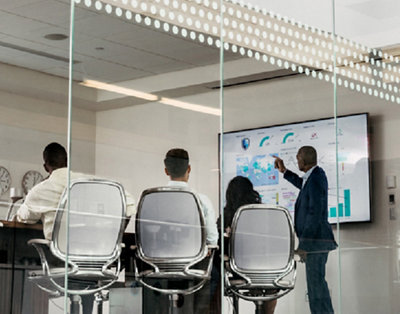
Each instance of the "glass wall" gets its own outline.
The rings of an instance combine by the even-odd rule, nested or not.
[[[332,8],[330,2],[291,1],[269,2],[252,0],[249,5],[227,2],[227,9],[224,15],[225,41],[230,44],[229,49],[237,52],[240,59],[230,62],[224,62],[224,130],[226,134],[224,145],[224,163],[222,173],[224,186],[223,191],[227,190],[224,212],[226,227],[231,226],[233,213],[239,210],[237,206],[261,201],[271,207],[284,206],[295,223],[297,238],[293,247],[307,251],[307,263],[297,263],[297,277],[293,291],[279,299],[275,305],[273,301],[265,302],[264,307],[275,308],[275,313],[310,313],[310,304],[314,304],[312,288],[322,291],[323,287],[321,282],[307,283],[307,277],[326,267],[322,262],[314,262],[320,258],[325,258],[330,249],[329,228],[326,215],[327,198],[329,193],[329,204],[336,204],[336,184],[336,161],[334,95],[332,53],[334,43],[332,39]],[[323,173],[315,174],[306,185],[295,186],[294,174],[289,175],[289,171],[302,176],[309,168],[302,167],[297,158],[299,149],[304,146],[313,146],[317,152],[317,164],[325,171],[329,181],[329,191],[324,184]],[[339,272],[337,250],[330,252],[326,268],[326,279],[334,310],[339,313],[340,286],[338,280]],[[285,266],[284,262],[270,269],[269,263],[282,251],[263,248],[260,234],[259,245],[266,258],[252,271],[262,270],[268,274],[273,269],[277,274]],[[259,227],[266,242],[273,237],[284,237],[270,222],[274,217],[266,214],[264,220],[254,221],[254,231]],[[255,311],[255,303],[240,299],[239,304],[239,313],[249,313]],[[271,290],[251,292],[261,298],[276,293]],[[250,180],[259,197],[252,195],[243,176]],[[225,314],[233,310],[228,298],[226,302]],[[231,259],[234,255],[232,246],[225,249]],[[329,313],[328,305],[314,312]],[[237,274],[246,274],[246,271],[228,271]],[[279,172],[285,168],[289,170],[285,175]],[[243,194],[234,198],[233,191]],[[253,278],[253,284],[257,285],[259,278]],[[282,169],[276,168],[277,163],[282,163]],[[304,10],[312,4],[313,10]],[[302,187],[301,198],[298,189]],[[249,268],[247,275],[252,278]],[[329,304],[329,294],[325,301]]]
[[[53,302],[48,293],[38,289],[36,285],[28,280],[29,273],[33,271],[40,275],[41,265],[39,256],[34,248],[26,242],[31,239],[44,239],[43,225],[39,223],[43,211],[54,211],[59,199],[46,204],[46,209],[31,207],[34,195],[29,200],[27,196],[34,186],[50,175],[43,166],[42,152],[48,143],[58,142],[65,146],[67,142],[68,108],[66,102],[68,98],[68,55],[69,3],[44,1],[40,3],[32,1],[21,1],[15,2],[1,1],[0,23],[2,30],[0,36],[1,98],[0,105],[0,139],[2,146],[0,154],[0,265],[0,312],[5,313],[49,313],[48,308]],[[87,110],[79,109],[73,113],[72,121],[89,129],[95,126],[94,116]],[[74,134],[80,142],[89,138],[93,141],[92,134],[81,131]],[[91,152],[86,146],[82,146],[82,154],[90,156]],[[15,220],[19,222],[11,222],[6,219]],[[22,203],[26,204],[20,208]]]
[[[2,313],[100,313],[139,313],[253,313],[258,305],[262,313],[310,313],[312,309],[328,314],[330,301],[335,313],[397,313],[400,306],[397,301],[399,264],[397,189],[398,155],[396,143],[399,98],[398,49],[394,39],[399,29],[395,3],[371,1],[247,1],[170,0],[32,1],[2,2],[0,13],[0,66],[5,74],[0,77],[0,139],[4,148],[0,154],[0,281],[1,285],[0,308]],[[274,281],[273,274],[288,270],[284,281]],[[259,202],[253,211],[238,207]],[[43,248],[42,262],[35,246]],[[288,293],[274,303],[281,290]],[[296,237],[290,237],[292,223]]]
[[[198,193],[205,225],[202,241],[216,245],[218,238],[215,221],[218,210],[218,136],[220,130],[221,109],[219,99],[219,49],[215,45],[217,37],[193,30],[198,23],[195,18],[202,7],[185,1],[175,2],[140,1],[136,2],[119,1],[85,2],[76,4],[74,24],[74,80],[79,83],[73,88],[72,112],[82,106],[90,110],[95,118],[94,140],[85,144],[93,149],[93,155],[87,156],[81,154],[79,142],[73,137],[71,143],[71,170],[93,174],[97,178],[112,180],[122,185],[126,194],[128,223],[124,229],[121,272],[118,280],[110,291],[104,306],[114,313],[131,312],[164,313],[174,306],[187,313],[208,311],[212,293],[216,292],[216,279],[211,286],[209,280],[199,291],[181,297],[176,294],[169,301],[170,289],[183,290],[180,295],[193,288],[189,282],[179,277],[185,275],[183,266],[174,266],[176,274],[170,274],[171,278],[162,279],[169,274],[164,272],[162,253],[167,251],[169,256],[177,256],[186,260],[188,265],[204,256],[207,252],[196,247],[196,225],[189,211],[175,217],[179,210],[165,191],[169,189],[192,189]],[[184,251],[185,242],[193,239],[192,248],[188,253]],[[154,213],[147,211],[147,202],[155,202]],[[92,165],[92,169],[82,169],[82,162]],[[150,188],[159,188],[160,196],[154,195]],[[88,95],[82,103],[73,100]],[[187,161],[190,167],[181,171]],[[200,280],[195,278],[194,284],[200,284]],[[74,231],[70,223],[71,237]],[[72,125],[72,136],[76,130]],[[133,248],[136,243],[138,252]]]
[[[338,70],[337,93],[337,108],[339,116],[359,112],[368,112],[368,131],[370,172],[369,177],[371,223],[349,224],[341,225],[341,242],[342,312],[371,312],[394,313],[399,311],[398,294],[398,232],[399,228],[397,214],[398,210],[396,201],[397,193],[396,179],[398,166],[398,149],[394,137],[399,111],[398,107],[399,101],[398,55],[393,33],[399,26],[398,21],[391,12],[393,8],[387,3],[348,3],[344,1],[336,1],[336,32],[341,36],[337,38],[337,64]],[[339,170],[342,165],[351,167],[360,186],[350,192],[353,198],[362,193],[362,184],[368,182],[368,177],[363,178],[361,170],[367,162],[364,155],[358,156],[350,151],[346,160],[339,160]],[[339,182],[340,192],[347,183],[343,180]],[[368,276],[362,276],[361,273],[367,269],[371,270]],[[352,136],[344,134],[343,141]],[[365,141],[361,137],[357,141]]]

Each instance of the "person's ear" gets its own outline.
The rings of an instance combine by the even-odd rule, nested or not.
[[[168,172],[167,168],[164,168],[165,173],[168,177],[169,176],[169,172]]]
[[[189,164],[188,166],[187,172],[189,175],[191,171],[191,167]]]

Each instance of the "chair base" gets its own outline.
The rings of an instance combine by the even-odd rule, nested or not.
[[[95,299],[97,310],[97,314],[103,314],[103,302],[104,298],[101,292],[99,292],[95,294]]]
[[[254,303],[256,308],[255,309],[255,314],[264,314],[264,310],[263,303],[265,302],[259,301],[255,301]]]
[[[80,300],[79,296],[75,295],[71,296],[70,297],[70,314],[79,314],[80,312]]]
[[[175,314],[179,313],[179,310],[178,310],[180,306],[179,307],[180,298],[181,296],[178,294],[172,294],[170,295],[169,296],[169,303],[170,301],[169,308],[169,314]]]
[[[92,313],[93,309],[94,308],[90,307],[89,310],[84,308],[83,302],[79,302],[83,299],[78,295],[71,295],[69,296],[70,300],[70,314],[80,314],[80,308],[82,303],[82,314],[87,314],[84,312],[88,312]],[[94,299],[93,301],[96,305],[96,313],[99,314],[103,314],[103,301],[104,301],[108,300],[107,295],[103,295],[100,291],[94,295]]]

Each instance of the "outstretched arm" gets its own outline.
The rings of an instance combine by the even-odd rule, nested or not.
[[[276,159],[275,160],[274,164],[275,168],[279,170],[279,172],[283,173],[284,174],[284,178],[290,182],[298,188],[301,189],[302,185],[303,179],[296,174],[292,172],[286,168],[282,159],[275,155],[271,156]]]

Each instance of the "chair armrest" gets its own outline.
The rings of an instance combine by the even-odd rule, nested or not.
[[[39,255],[41,262],[43,274],[47,274],[46,275],[50,274],[50,271],[47,259],[43,249],[43,246],[45,246],[49,247],[51,242],[51,241],[44,239],[32,239],[27,242],[27,243],[35,248]]]
[[[295,252],[294,251],[293,258],[295,262],[299,262],[303,263],[304,261],[304,260],[300,255]]]
[[[44,248],[45,247],[49,248],[51,243],[51,241],[46,239],[32,239],[27,242],[27,243],[35,248],[37,251],[41,260],[42,268],[43,273],[51,277],[52,275],[51,268],[47,260]],[[70,261],[69,260],[69,264],[72,268],[72,270],[68,272],[70,273],[68,274],[75,274],[78,269],[76,265]]]
[[[16,206],[20,207],[23,204],[20,202],[18,202],[24,198],[22,197],[16,197],[18,198],[14,198],[10,204],[7,212],[6,219],[8,221],[13,221],[15,217],[16,213],[13,213],[13,211]]]
[[[214,256],[216,251],[218,247],[218,245],[206,245],[206,250],[208,251],[207,255],[203,257],[204,260],[208,260],[208,264],[206,270],[201,272],[191,269],[192,266],[197,264],[199,262],[198,261],[195,263],[187,266],[183,271],[186,275],[188,275],[192,276],[196,278],[205,280],[210,278],[212,269]]]
[[[207,252],[207,257],[211,257],[211,261],[212,260],[215,253],[219,248],[220,247],[216,244],[207,244],[206,246],[208,253]]]
[[[27,241],[28,245],[32,245],[36,244],[45,245],[49,246],[51,242],[50,240],[42,239],[32,239]]]
[[[12,202],[9,207],[7,211],[6,217],[6,221],[7,221],[14,220],[9,218],[12,218],[12,213],[14,206],[14,202]]]
[[[220,247],[216,244],[207,244],[207,248],[211,250],[216,250]]]

